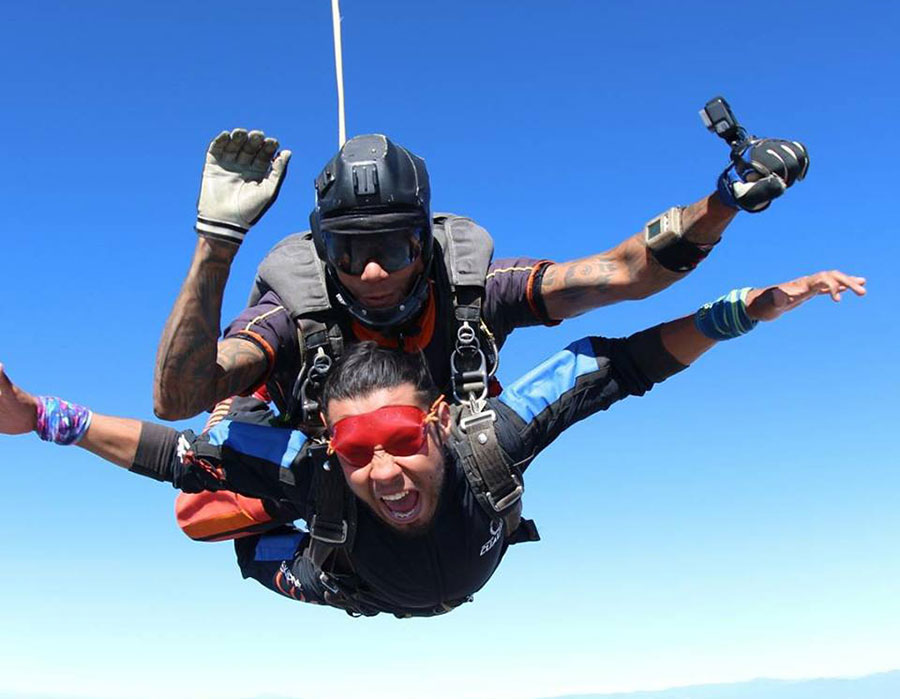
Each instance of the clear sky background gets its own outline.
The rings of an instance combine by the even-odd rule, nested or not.
[[[515,547],[477,602],[432,620],[351,619],[339,611],[293,604],[240,577],[230,544],[194,544],[174,526],[172,489],[110,467],[80,450],[43,445],[34,436],[1,439],[0,691],[37,691],[96,697],[322,697],[345,696],[524,697],[639,689],[748,678],[853,675],[900,667],[900,476],[897,452],[897,144],[898,4],[889,2],[679,3],[343,0],[348,133],[385,132],[428,160],[436,209],[469,214],[495,234],[497,254],[573,259],[609,248],[666,208],[708,195],[727,158],[726,146],[703,129],[696,112],[713,95],[723,93],[752,133],[804,140],[812,154],[809,177],[760,216],[739,215],[712,256],[689,278],[653,299],[599,310],[555,328],[517,331],[504,349],[500,375],[507,383],[565,344],[585,334],[622,335],[686,313],[736,286],[766,284],[833,267],[869,277],[870,295],[835,305],[823,299],[714,351],[668,383],[573,428],[530,469],[525,513],[538,521],[544,541]],[[5,5],[0,60],[3,82],[2,249],[0,359],[24,388],[84,402],[101,412],[151,419],[151,380],[157,340],[194,248],[193,220],[205,145],[223,127],[261,128],[295,152],[281,198],[249,236],[236,261],[224,303],[227,319],[241,310],[257,262],[280,237],[306,227],[314,176],[336,148],[335,90],[329,2],[158,2],[34,2]]]

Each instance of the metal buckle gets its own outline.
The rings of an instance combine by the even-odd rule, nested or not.
[[[319,577],[319,581],[327,591],[334,595],[338,595],[342,593],[337,585],[325,571],[321,571]]]
[[[489,375],[487,369],[487,364],[484,352],[479,347],[467,347],[464,351],[477,356],[478,364],[477,368],[467,371],[461,371],[458,365],[458,357],[462,352],[458,349],[453,351],[450,358],[453,394],[457,401],[461,402],[472,399],[483,400],[487,397]],[[460,395],[460,389],[472,385],[477,386],[477,391],[464,391],[465,395]]]
[[[491,422],[496,422],[496,413],[492,410],[486,410],[488,411],[483,411],[461,418],[459,422],[459,428],[461,432],[468,435],[468,429],[471,424],[489,417]]]
[[[450,358],[451,370],[451,381],[454,398],[461,402],[468,400],[473,403],[485,400],[487,396],[489,375],[486,358],[479,341],[476,330],[467,321],[463,321],[458,328],[455,346]],[[478,367],[463,372],[458,365],[459,357],[464,354],[474,356]],[[461,391],[466,395],[461,395]]]
[[[324,543],[335,545],[342,545],[347,542],[348,530],[348,525],[345,519],[341,521],[341,531],[340,538],[337,538],[317,533],[318,525],[317,521],[318,519],[317,515],[313,515],[311,522],[309,524],[309,533],[310,537]],[[325,529],[332,529],[326,525]]]
[[[486,492],[486,498],[496,512],[500,513],[521,499],[524,489],[513,476],[513,481],[517,483],[517,487],[510,493],[500,499],[499,501],[495,502],[491,492]]]
[[[319,346],[313,359],[312,363],[303,380],[300,389],[301,420],[305,424],[319,422],[318,413],[320,409],[318,398],[325,379],[333,364],[332,358],[325,351],[323,346]]]

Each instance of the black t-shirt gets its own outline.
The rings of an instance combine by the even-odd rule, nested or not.
[[[459,463],[448,450],[444,488],[434,520],[426,533],[411,538],[397,533],[362,506],[358,507],[357,533],[350,553],[351,562],[377,611],[430,613],[476,592],[489,580],[506,550],[502,519],[487,514],[478,504]],[[656,328],[623,339],[583,338],[534,368],[489,402],[497,415],[496,433],[507,461],[524,470],[534,458],[567,427],[629,395],[643,395],[652,385],[685,368],[664,350]],[[304,435],[298,431],[225,420],[200,436],[145,424],[133,470],[173,484],[188,492],[226,489],[250,496],[291,501],[300,513],[307,512],[312,469],[317,467]],[[303,601],[326,603],[320,587],[308,584],[295,568],[302,563],[303,531],[283,531],[240,541],[238,546],[242,572],[285,596]]]

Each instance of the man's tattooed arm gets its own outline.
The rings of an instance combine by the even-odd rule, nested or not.
[[[225,285],[237,247],[199,237],[190,269],[164,329],[158,350],[154,381],[154,412],[159,418],[172,420],[187,418],[213,406],[218,401],[247,389],[267,370],[267,361],[264,352],[252,342],[235,338],[218,342],[222,301]]]
[[[687,274],[670,271],[658,264],[644,244],[643,233],[638,233],[606,252],[571,262],[549,265],[544,273],[541,284],[541,292],[549,317],[558,320],[575,316],[597,307],[622,301],[646,298],[664,289]],[[714,244],[718,242],[724,230],[736,214],[735,210],[722,204],[717,195],[713,194],[683,209],[684,238],[696,244]]]

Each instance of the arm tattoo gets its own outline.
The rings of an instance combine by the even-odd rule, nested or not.
[[[244,391],[258,381],[267,367],[267,359],[263,351],[256,345],[250,341],[239,338],[225,339],[219,343],[217,356],[218,374],[216,382],[216,394],[213,399],[213,403]]]
[[[587,295],[603,296],[616,269],[616,263],[609,261],[602,256],[598,256],[560,265],[550,265],[544,275],[541,286],[542,294],[546,297],[550,293],[559,299],[570,302],[577,302],[581,300]]]
[[[613,302],[610,296],[610,285],[622,272],[620,262],[604,254],[562,264],[552,264],[548,266],[541,281],[541,293],[549,316],[553,319],[560,319],[574,316],[598,306]]]
[[[667,270],[658,263],[644,244],[642,232],[628,238],[607,252],[572,262],[551,265],[546,269],[541,285],[541,291],[548,314],[553,319],[568,318],[600,306],[627,300],[643,299],[660,291],[687,275]],[[683,212],[684,236],[688,241],[699,244],[715,244],[737,212],[723,204],[714,193],[685,208]]]
[[[165,326],[158,350],[154,384],[154,409],[158,417],[173,419],[189,417],[212,406],[215,402],[247,388],[266,370],[265,354],[251,342],[244,340],[223,341],[220,353],[218,341],[222,298],[232,258],[236,250],[225,244],[212,244],[200,237],[191,267]]]

